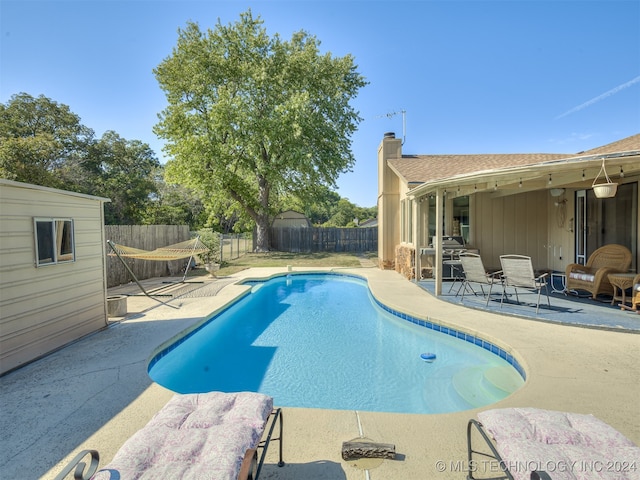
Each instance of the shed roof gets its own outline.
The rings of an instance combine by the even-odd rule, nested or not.
[[[81,198],[89,200],[104,202],[111,202],[110,198],[101,197],[70,191],[63,190],[59,189],[32,184],[5,179],[0,179],[0,185],[5,185],[20,188],[43,191],[53,193]]]

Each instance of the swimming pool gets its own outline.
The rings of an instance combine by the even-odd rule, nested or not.
[[[514,359],[495,346],[476,338],[459,338],[455,331],[438,326],[439,331],[416,324],[409,317],[402,318],[375,301],[363,279],[342,274],[291,274],[252,284],[251,292],[211,319],[198,329],[165,349],[153,358],[149,365],[149,377],[164,387],[180,393],[192,393],[210,391],[254,391],[272,395],[279,406],[409,413],[441,413],[469,409],[493,403],[507,396],[523,384],[522,370]],[[434,353],[437,358],[429,363],[421,359],[421,353]]]

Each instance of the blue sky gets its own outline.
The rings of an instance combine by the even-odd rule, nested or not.
[[[322,41],[321,48],[337,56],[353,54],[360,73],[370,82],[353,102],[363,120],[351,142],[356,161],[353,171],[338,178],[339,194],[362,207],[375,206],[377,197],[377,147],[385,132],[392,131],[402,137],[402,115],[392,113],[406,110],[406,140],[402,151],[407,154],[522,153],[573,153],[593,148],[640,132],[640,1],[549,0],[331,1],[232,1],[84,0],[66,1],[0,0],[0,102],[5,103],[18,92],[45,96],[69,106],[98,137],[112,129],[126,139],[147,142],[163,162],[162,143],[151,130],[166,102],[152,71],[170,53],[177,40],[177,29],[194,20],[204,29],[234,22],[249,8],[264,20],[267,32],[289,39],[294,31],[305,30]]]

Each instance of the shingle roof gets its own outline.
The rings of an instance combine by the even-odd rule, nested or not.
[[[603,146],[599,147],[577,154],[577,156],[590,155],[610,154],[613,153],[635,151],[640,151],[640,133],[632,136],[613,142]]]
[[[409,183],[421,183],[435,181],[459,175],[472,174],[489,170],[535,165],[556,160],[576,158],[586,156],[608,154],[633,151],[640,151],[640,134],[639,134],[584,152],[576,154],[478,154],[456,155],[404,155],[399,159],[390,159],[387,164]]]
[[[508,167],[534,165],[548,161],[566,158],[568,154],[470,154],[466,155],[430,155],[404,156],[400,159],[388,160],[391,167],[410,183],[427,182],[464,174],[471,174],[477,172]]]

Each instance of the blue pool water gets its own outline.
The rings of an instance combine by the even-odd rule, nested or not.
[[[278,406],[410,413],[439,413],[464,410],[493,403],[510,394],[524,383],[522,376],[503,358],[482,347],[447,334],[416,325],[381,308],[372,297],[364,280],[346,275],[330,274],[295,274],[253,283],[252,292],[210,320],[202,327],[158,354],[150,363],[149,374],[153,380],[171,390],[181,393],[215,391],[254,391],[271,395]],[[432,361],[423,361],[422,353],[433,353],[437,358]]]

